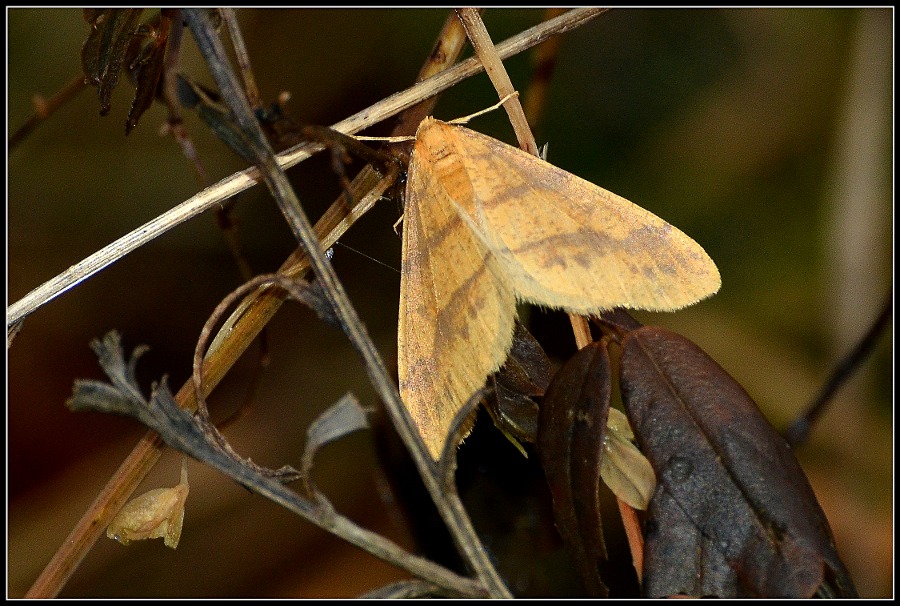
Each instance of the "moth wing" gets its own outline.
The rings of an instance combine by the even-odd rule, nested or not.
[[[456,133],[460,158],[467,166],[473,192],[471,206],[459,209],[472,229],[476,231],[508,275],[519,299],[584,314],[594,313],[620,306],[657,311],[669,311],[685,307],[717,292],[721,282],[716,265],[699,244],[661,218],[619,196],[500,141],[462,127],[445,125]]]
[[[403,229],[401,288],[398,333],[398,368],[400,392],[435,461],[439,458],[455,415],[484,383],[487,376],[501,366],[511,345],[515,310],[515,298],[497,263],[480,239],[466,226],[426,158],[414,155],[410,166]]]

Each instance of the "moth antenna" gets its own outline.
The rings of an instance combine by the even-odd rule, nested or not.
[[[519,95],[518,91],[513,91],[513,92],[503,97],[500,101],[489,107],[469,115],[449,121],[450,124],[465,124],[474,118],[495,110],[500,107],[510,99]]]

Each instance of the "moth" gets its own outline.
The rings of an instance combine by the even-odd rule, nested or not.
[[[512,343],[516,300],[588,316],[617,307],[667,312],[685,307],[718,292],[721,282],[717,267],[700,245],[666,221],[623,198],[514,147],[464,127],[426,118],[418,128],[409,167],[404,218],[398,338],[398,368],[400,393],[435,461],[440,457],[454,416],[504,361]]]
[[[175,549],[179,542],[183,524],[185,503],[189,490],[187,475],[187,461],[185,457],[182,462],[180,483],[173,487],[154,489],[132,500],[121,509],[107,528],[107,536],[127,546],[131,541],[156,538],[163,538],[166,546]]]

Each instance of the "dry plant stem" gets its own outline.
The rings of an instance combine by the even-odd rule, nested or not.
[[[425,445],[409,413],[403,404],[382,360],[332,268],[283,170],[278,164],[232,70],[228,66],[224,48],[205,10],[185,9],[185,16],[204,55],[222,94],[255,155],[264,180],[297,239],[305,248],[312,267],[345,333],[363,358],[369,378],[385,405],[401,438],[409,450],[431,496],[468,564],[472,567],[488,594],[497,597],[510,597],[509,593],[481,546],[464,510],[458,511],[446,505],[444,495]]]
[[[10,138],[8,142],[8,151],[10,151],[20,143],[40,124],[64,104],[73,98],[80,91],[86,87],[85,78],[80,74],[54,94],[50,99],[43,100],[36,96],[35,103],[35,112]]]
[[[38,287],[7,308],[7,327],[20,320],[51,300],[139,247],[178,225],[258,183],[261,177],[257,168],[249,168],[224,179],[109,245]],[[473,57],[384,100],[334,125],[334,129],[347,134],[352,134],[446,90],[461,81],[481,71],[482,67],[478,59]],[[602,13],[605,9],[584,8],[572,10],[553,20],[542,23],[511,38],[496,47],[501,57],[508,57],[528,49],[551,36],[574,29]],[[303,143],[277,155],[278,164],[284,168],[293,166],[321,149],[321,145]]]
[[[804,443],[808,437],[814,423],[824,411],[827,405],[838,390],[855,372],[873,350],[892,315],[893,299],[893,293],[889,292],[882,308],[878,316],[865,334],[849,353],[836,365],[828,379],[812,402],[800,417],[794,421],[788,429],[785,435],[787,442],[794,448]]]
[[[251,108],[255,110],[262,107],[261,96],[253,74],[248,52],[240,29],[235,10],[232,8],[220,8],[219,10],[228,28],[229,33],[235,52],[239,68],[244,81],[244,86]]]
[[[178,101],[177,88],[177,80],[178,76],[177,69],[181,54],[181,47],[184,31],[183,21],[180,19],[180,15],[172,15],[169,33],[169,39],[165,57],[162,78],[162,96],[169,113],[169,123],[173,125],[181,124],[181,107]],[[202,180],[206,181],[205,174]]]
[[[568,314],[575,338],[576,346],[579,350],[593,342],[588,323],[585,317],[575,314]]]
[[[484,25],[479,13],[475,9],[465,8],[457,11],[476,52],[500,97],[511,95],[515,90],[509,77]],[[521,148],[534,155],[539,156],[537,145],[526,118],[518,96],[513,96],[504,105],[509,115]],[[629,541],[629,545],[639,576],[641,571],[637,564],[643,560],[643,543],[640,539],[641,531],[636,512],[627,504],[617,497],[619,508]],[[585,317],[569,314],[578,350],[592,342],[589,326]]]
[[[163,442],[155,432],[150,431],[128,456],[74,528],[28,592],[29,597],[55,597],[103,530],[158,459]],[[423,86],[410,88],[421,101],[406,110],[393,134],[410,136],[423,116],[428,114],[435,95],[456,83],[460,79],[477,73],[477,60],[470,59],[449,70],[445,67],[454,62],[464,37],[456,19],[449,19],[420,76]],[[204,366],[207,384],[211,387],[217,384],[276,312],[284,299],[283,290],[268,288],[254,294],[240,319],[229,329],[218,350],[209,353]],[[565,32],[581,25],[601,13],[603,9],[576,9],[551,22],[543,23],[507,40],[501,47],[511,56],[541,42],[554,34]],[[255,169],[249,169],[219,182],[206,194],[205,203],[196,214],[255,184]],[[316,224],[319,237],[342,224],[350,225],[359,215],[346,208],[342,195]],[[308,267],[304,252],[299,249],[283,263],[278,273],[301,275]],[[175,396],[181,407],[190,410],[196,407],[192,383],[188,380]],[[378,177],[371,168],[365,168],[353,182],[363,191],[376,185]],[[437,81],[432,78],[445,72],[461,73],[448,81],[445,74]],[[40,303],[19,316],[26,315],[48,300],[37,298]],[[147,225],[125,237],[138,237]],[[297,154],[302,145],[284,152]],[[372,112],[383,104],[376,104],[366,112]],[[166,224],[164,214],[157,221]],[[147,239],[151,239],[164,232],[167,228]],[[181,206],[197,200],[196,196]],[[242,187],[234,187],[237,180]]]
[[[643,561],[643,557],[644,543],[639,519],[636,511],[622,500],[617,498],[618,508],[622,519],[633,561],[634,566],[639,584],[642,583]]]
[[[416,78],[416,82],[420,83],[431,77],[448,70],[455,63],[465,46],[467,38],[460,22],[451,12],[447,18],[427,59]],[[415,134],[419,124],[426,116],[430,115],[437,101],[437,96],[431,96],[403,111],[398,117],[391,134],[395,136],[411,136]]]
[[[484,67],[501,100],[516,92],[514,87],[502,63],[501,58],[493,44],[477,9],[471,8],[457,9],[459,17],[474,48],[477,55]],[[519,98],[514,96],[504,103],[504,108],[507,112],[521,148],[532,155],[539,156],[536,142],[526,119]]]

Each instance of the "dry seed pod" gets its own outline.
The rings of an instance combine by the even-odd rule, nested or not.
[[[184,516],[184,508],[189,489],[187,474],[187,459],[183,458],[182,462],[181,479],[179,484],[171,488],[163,488],[152,490],[136,498],[124,506],[110,524],[106,536],[127,546],[131,541],[164,537],[165,545],[175,549],[179,542]]]

